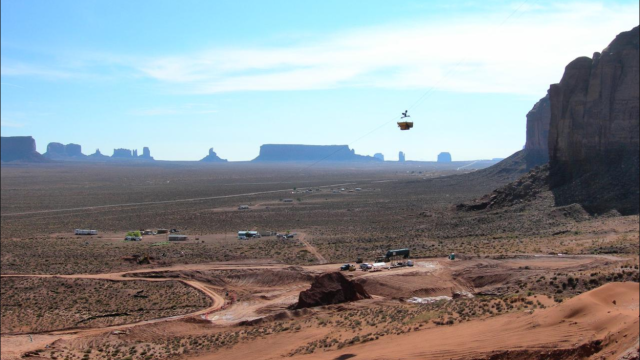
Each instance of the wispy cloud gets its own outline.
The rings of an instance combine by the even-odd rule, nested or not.
[[[598,3],[574,3],[544,6],[532,4],[520,8],[506,24],[499,24],[513,9],[483,17],[467,17],[448,22],[402,24],[354,30],[344,33],[328,35],[325,39],[314,43],[282,47],[215,49],[193,54],[155,58],[137,67],[141,72],[157,81],[176,84],[185,91],[205,94],[222,92],[243,91],[303,90],[361,86],[398,89],[436,87],[441,90],[469,92],[503,92],[527,94],[538,93],[559,78],[566,63],[578,56],[589,55],[595,50],[604,48],[614,35],[637,25],[637,5],[608,8]]]
[[[76,56],[71,64],[82,71],[107,73],[111,76],[131,76],[151,79],[178,92],[204,94],[240,91],[270,91],[327,89],[350,87],[405,89],[435,88],[440,90],[460,92],[490,92],[540,95],[551,82],[558,81],[566,64],[578,56],[587,55],[606,46],[616,34],[638,24],[638,4],[604,6],[599,2],[547,3],[532,1],[522,6],[521,2],[505,3],[501,10],[482,11],[455,18],[396,23],[317,36],[313,40],[285,46],[241,46],[205,49],[197,52],[150,57],[110,54]],[[16,63],[5,65],[3,60],[2,76],[40,76],[45,78],[62,79],[74,76],[74,72],[60,66],[45,67]],[[186,112],[185,107],[135,110],[142,116],[172,115]]]
[[[180,106],[166,107],[161,107],[145,109],[138,109],[131,111],[131,114],[137,116],[161,116],[184,115],[203,115],[216,113],[219,111],[208,104],[201,104],[189,103]]]
[[[78,75],[70,71],[65,71],[57,69],[49,68],[45,66],[41,66],[23,63],[6,59],[2,59],[2,63],[0,67],[0,72],[2,76],[32,76],[51,79],[68,79]]]
[[[4,128],[20,128],[24,127],[24,124],[22,123],[17,122],[9,120],[1,119],[0,120],[0,126]]]

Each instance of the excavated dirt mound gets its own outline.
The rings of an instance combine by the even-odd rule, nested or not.
[[[300,293],[298,302],[293,309],[299,309],[348,302],[371,298],[362,285],[349,280],[345,276],[337,272],[320,275],[316,278],[312,284],[310,289]]]

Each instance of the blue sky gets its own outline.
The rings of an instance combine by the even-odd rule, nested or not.
[[[382,153],[392,161],[402,149],[410,160],[434,160],[440,151],[451,151],[455,161],[504,157],[522,148],[525,141],[525,115],[539,98],[544,97],[549,84],[559,81],[565,65],[574,58],[602,50],[618,33],[638,25],[638,1],[589,2],[511,1],[333,1],[87,1],[3,0],[1,4],[1,106],[2,136],[30,135],[35,137],[39,151],[44,152],[48,142],[79,143],[87,155],[97,148],[109,156],[115,148],[139,149],[148,145],[157,160],[199,160],[212,146],[221,157],[236,161],[254,159],[263,143],[349,144],[360,154]],[[409,107],[416,128],[402,133],[396,128],[394,118]]]

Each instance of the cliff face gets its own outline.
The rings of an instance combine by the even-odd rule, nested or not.
[[[588,211],[598,213],[616,209],[622,213],[638,213],[639,144],[640,121],[639,100],[639,32],[637,27],[630,31],[622,33],[601,53],[595,53],[592,59],[585,57],[578,58],[568,65],[560,83],[552,85],[549,91],[551,116],[549,133],[550,185],[555,193],[557,206],[580,202]]]
[[[142,155],[139,156],[140,159],[149,160],[154,160],[154,159],[151,155],[151,153],[149,147],[143,147],[143,150]]]
[[[348,145],[331,145],[327,146],[311,145],[283,145],[267,144],[261,146],[259,155],[254,161],[280,162],[293,161],[325,161],[329,162],[336,161],[381,161],[372,157],[359,155],[355,154],[355,150],[349,149]]]
[[[56,142],[48,143],[47,152],[43,155],[46,157],[52,159],[62,160],[69,157],[76,158],[82,158],[86,156],[82,152],[81,145],[75,144],[69,144],[65,145]]]
[[[227,160],[223,159],[222,159],[214,152],[213,148],[210,148],[207,156],[200,160],[202,162],[227,162]]]
[[[36,143],[32,136],[17,136],[15,137],[1,137],[0,142],[0,157],[3,162],[19,161],[30,162],[42,162],[47,160],[43,156],[36,151]]]
[[[549,130],[551,115],[551,107],[548,93],[544,98],[540,99],[529,112],[526,117],[527,121],[525,152],[525,157],[527,169],[531,169],[536,166],[544,164],[549,161]]]
[[[131,150],[127,149],[123,149],[122,148],[118,149],[114,149],[114,154],[113,152],[112,158],[128,159],[132,159],[133,158],[133,154]]]

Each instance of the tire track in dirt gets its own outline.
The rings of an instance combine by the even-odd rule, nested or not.
[[[306,240],[306,234],[304,233],[299,233],[299,239],[305,246],[310,253],[313,254],[321,265],[325,264],[329,263],[328,262],[320,252],[312,245]]]
[[[2,214],[0,216],[3,217],[40,214],[74,211],[106,209],[125,207],[145,206],[149,205],[166,204],[193,202],[240,197],[286,192],[292,191],[290,189],[282,189],[278,190],[274,190],[237,194],[185,199],[165,200],[145,202],[114,204],[94,206],[59,209],[45,210],[25,212]],[[358,184],[357,182],[351,182],[349,183],[334,184],[328,185],[316,186],[316,188],[323,188],[343,186]]]

